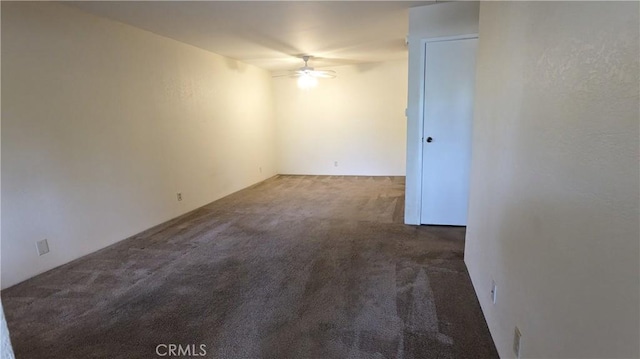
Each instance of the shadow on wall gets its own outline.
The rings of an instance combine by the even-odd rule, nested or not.
[[[381,62],[376,62],[374,63],[366,63],[358,64],[354,65],[355,70],[359,73],[365,73],[376,70],[377,69],[381,66]]]
[[[224,60],[226,67],[230,70],[241,73],[244,73],[247,69],[249,65],[243,62],[238,61],[230,58],[225,57]]]

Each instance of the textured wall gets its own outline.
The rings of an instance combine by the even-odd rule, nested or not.
[[[637,2],[483,2],[481,6],[470,206],[465,255],[465,260],[498,350],[503,358],[513,357],[512,342],[515,325],[522,331],[522,358],[639,358],[639,316],[639,164],[639,7]],[[490,285],[493,278],[497,284],[497,304],[490,303]]]
[[[302,90],[297,87],[296,81],[289,78],[274,78],[274,94],[276,100],[279,172],[286,174],[405,175],[405,141],[406,125],[405,114],[407,83],[407,60],[394,61],[335,67],[338,76],[334,79],[320,80],[318,87],[308,90]],[[333,165],[336,160],[339,166]]]
[[[275,174],[275,122],[270,74],[266,71],[119,23],[83,13],[79,10],[55,3],[14,3],[2,2],[2,287],[7,286],[101,248]],[[37,257],[35,241],[48,238],[51,253]],[[176,192],[182,192],[183,202],[176,201]]]

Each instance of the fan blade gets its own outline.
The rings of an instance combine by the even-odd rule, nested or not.
[[[336,71],[332,70],[315,70],[314,68],[307,65],[308,58],[304,58],[306,65],[296,70],[291,70],[286,73],[277,73],[272,75],[273,78],[286,77],[294,78],[298,78],[302,76],[310,76],[316,78],[320,78],[331,79],[337,77]]]
[[[318,78],[335,78],[336,76],[336,72],[332,70],[315,70],[311,72],[311,76]]]
[[[302,71],[298,70],[290,70],[285,73],[280,73],[272,75],[272,78],[288,77],[292,78],[296,78],[301,76],[302,75]]]

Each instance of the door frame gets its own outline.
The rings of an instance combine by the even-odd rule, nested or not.
[[[412,121],[408,118],[408,141],[415,141],[419,143],[419,146],[411,146],[408,142],[408,149],[412,148],[418,150],[408,153],[408,160],[412,161],[417,177],[412,180],[407,179],[406,185],[414,187],[406,189],[408,193],[412,193],[412,197],[417,201],[418,206],[412,206],[410,212],[405,212],[405,223],[408,224],[420,225],[422,212],[422,190],[423,172],[423,151],[424,141],[423,137],[424,129],[425,100],[424,102],[425,89],[426,47],[427,43],[471,39],[480,39],[477,33],[469,34],[428,38],[424,38],[419,41],[420,51],[418,73],[415,77],[418,79],[417,112],[417,117]],[[405,211],[409,208],[408,206]]]

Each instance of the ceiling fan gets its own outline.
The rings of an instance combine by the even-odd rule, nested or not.
[[[304,62],[304,66],[299,68],[296,70],[289,70],[288,73],[272,76],[275,77],[285,77],[298,78],[298,86],[301,88],[306,89],[317,86],[317,78],[336,78],[336,72],[332,70],[316,70],[312,67],[308,66],[308,62],[311,56],[306,55],[301,57]]]

